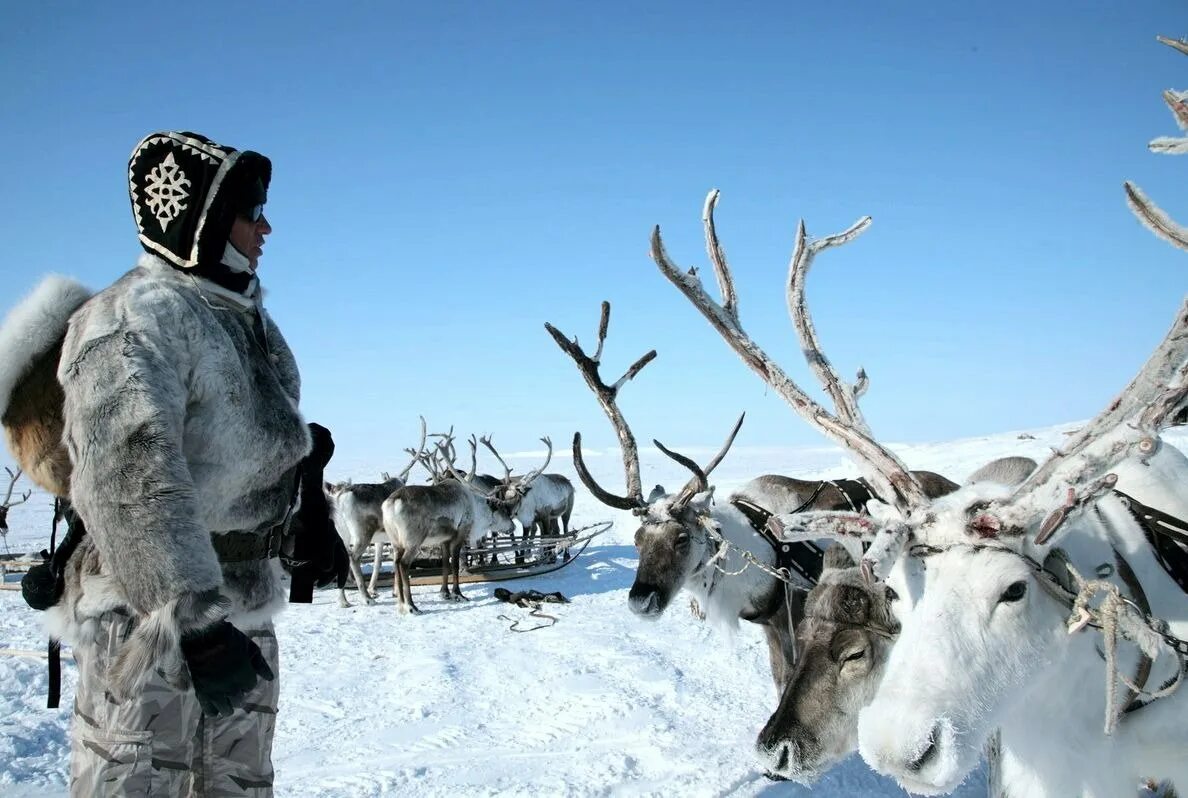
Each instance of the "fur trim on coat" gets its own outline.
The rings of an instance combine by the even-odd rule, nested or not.
[[[90,290],[68,278],[51,274],[9,313],[0,328],[0,411],[9,449],[18,464],[34,483],[56,496],[68,496],[70,459],[62,442],[63,421],[62,416],[63,397],[56,375],[61,346],[69,318],[91,295]]]

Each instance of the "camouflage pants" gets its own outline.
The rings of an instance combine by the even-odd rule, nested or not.
[[[279,690],[279,660],[277,642],[272,625],[244,631],[257,643],[277,678],[270,682],[261,680],[248,696],[245,705],[226,718],[204,716],[191,689],[182,693],[165,682],[158,672],[150,677],[140,694],[117,705],[106,692],[106,671],[134,624],[128,616],[112,613],[103,623],[103,630],[95,643],[73,649],[79,672],[72,729],[71,798],[107,796],[271,796],[273,776],[271,753]]]

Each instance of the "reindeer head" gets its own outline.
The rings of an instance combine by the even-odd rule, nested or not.
[[[512,470],[492,444],[490,435],[480,439],[481,443],[489,449],[504,469],[504,478],[495,480],[496,484],[490,491],[490,501],[501,505],[510,515],[515,516],[517,509],[537,478],[543,473],[551,461],[553,450],[551,439],[547,436],[540,439],[546,446],[547,451],[544,465],[521,476],[513,475]],[[473,437],[470,444],[474,448]]]
[[[797,663],[782,693],[779,705],[762,730],[756,744],[761,761],[771,772],[809,785],[835,764],[858,748],[858,712],[872,700],[899,626],[890,609],[898,597],[887,585],[866,581],[857,564],[839,543],[827,549],[822,576],[807,598],[805,619],[796,628]]]
[[[634,538],[639,557],[636,579],[629,592],[629,608],[641,617],[656,618],[665,610],[686,579],[705,558],[707,550],[716,545],[708,531],[714,523],[711,516],[713,489],[707,479],[729,450],[745,418],[741,416],[719,452],[704,469],[691,459],[669,449],[658,441],[653,441],[659,450],[691,471],[693,476],[677,494],[669,495],[660,485],[645,499],[642,492],[638,451],[635,438],[616,403],[618,391],[657,356],[653,349],[634,363],[616,383],[607,386],[599,374],[600,361],[609,323],[610,304],[603,301],[597,349],[593,357],[586,355],[576,341],[571,341],[550,324],[544,325],[556,342],[573,360],[600,402],[618,436],[625,469],[627,494],[619,496],[601,487],[589,472],[582,455],[581,434],[575,433],[573,444],[574,464],[580,479],[600,502],[616,509],[630,511],[641,520]]]

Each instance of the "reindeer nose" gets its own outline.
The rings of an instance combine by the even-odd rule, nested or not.
[[[629,594],[629,606],[632,612],[643,617],[655,617],[660,615],[662,610],[659,591],[653,587],[633,586]]]

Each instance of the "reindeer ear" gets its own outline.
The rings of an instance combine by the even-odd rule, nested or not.
[[[836,570],[842,570],[856,567],[857,563],[850,553],[840,542],[833,542],[824,552],[823,571]]]
[[[708,490],[698,493],[689,501],[688,506],[698,512],[709,512],[713,502],[713,497],[714,489],[712,485]]]
[[[651,504],[651,503],[660,499],[667,495],[667,492],[663,486],[659,484],[654,486],[647,499],[647,503]]]

